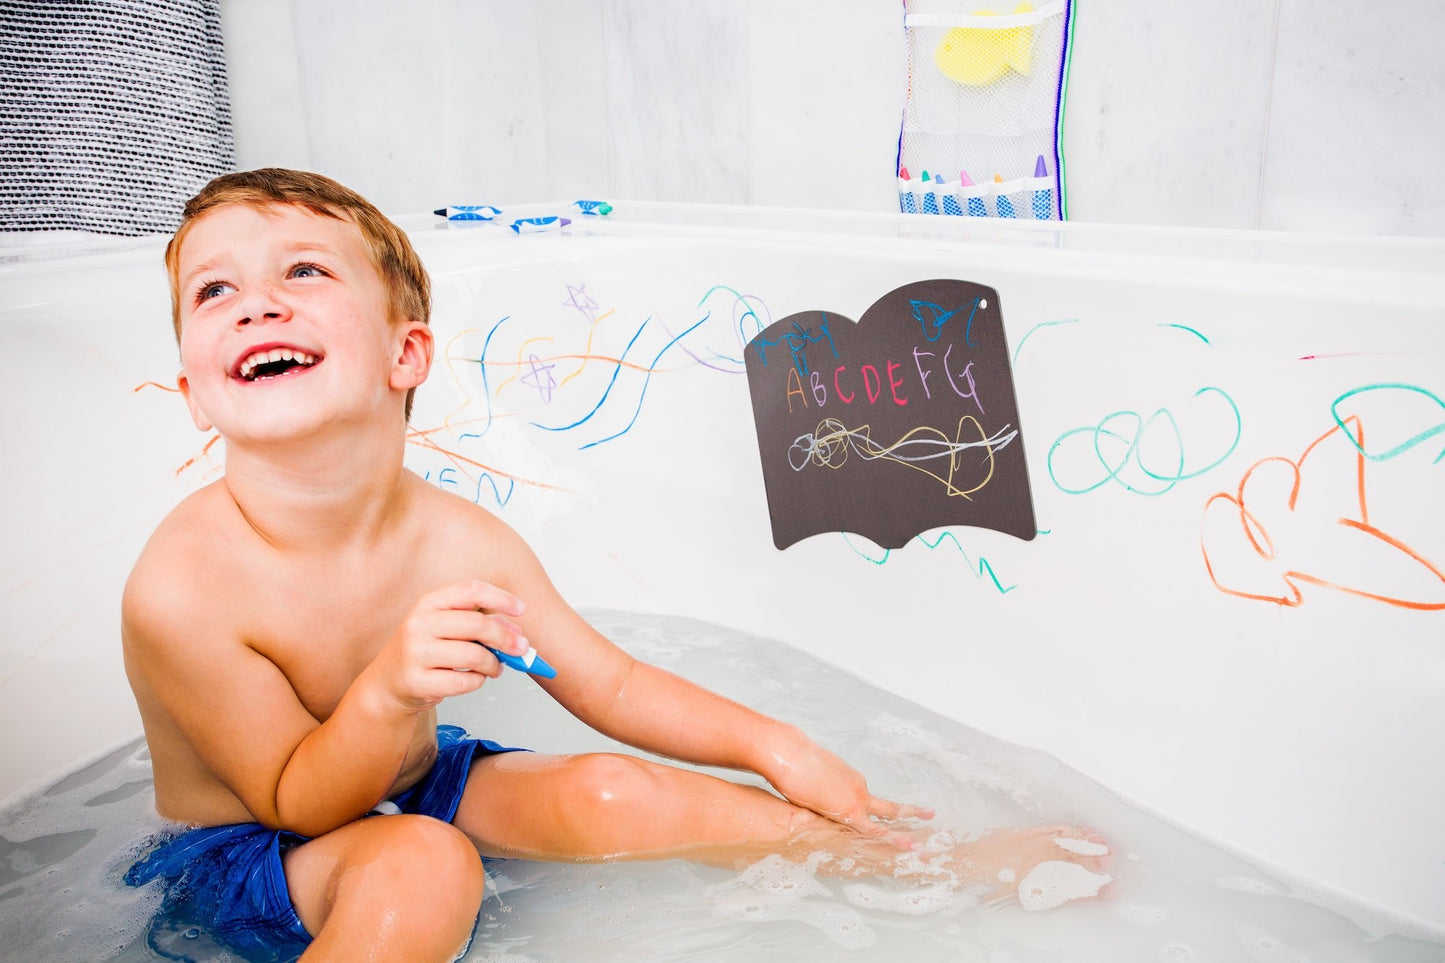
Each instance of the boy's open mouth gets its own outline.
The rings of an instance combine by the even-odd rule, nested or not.
[[[256,351],[242,359],[235,376],[243,381],[252,382],[279,377],[314,366],[320,361],[320,357],[294,348],[279,347]]]

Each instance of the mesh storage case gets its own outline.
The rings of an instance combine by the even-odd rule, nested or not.
[[[1036,6],[1024,1],[1006,13],[983,8],[984,0],[908,0],[905,6],[905,29],[909,58],[909,87],[899,147],[899,207],[906,212],[1061,220],[1066,211],[1059,140],[1072,25],[1072,0],[1057,0]]]
[[[173,230],[185,201],[212,177],[233,168],[234,157],[217,0],[2,0],[0,14],[0,230],[76,229],[116,234],[140,234]]]

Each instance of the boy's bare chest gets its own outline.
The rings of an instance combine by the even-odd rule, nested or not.
[[[414,573],[372,574],[335,571],[293,571],[288,578],[271,579],[253,588],[251,603],[246,606],[246,642],[276,665],[287,678],[303,705],[320,721],[329,716],[349,686],[395,634],[419,597],[432,587]]]

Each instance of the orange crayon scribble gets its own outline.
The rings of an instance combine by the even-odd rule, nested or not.
[[[426,430],[408,429],[407,443],[422,449],[439,453],[449,460],[472,481],[476,480],[467,470],[467,465],[497,477],[506,478],[518,483],[537,488],[554,491],[570,491],[564,487],[533,479],[527,479],[463,455],[432,440],[429,436],[438,431],[451,429],[440,427]]]
[[[594,318],[589,326],[587,340],[583,350],[582,360],[578,367],[559,382],[559,388],[565,385],[583,371],[591,359],[592,341],[598,325],[604,320],[612,315],[617,309],[613,308]]]
[[[163,384],[153,381],[146,381],[132,389],[133,393],[137,393],[146,388],[151,387],[172,393],[179,393],[179,387],[175,385],[169,385]]]
[[[194,456],[175,469],[174,475],[178,477],[196,463],[198,459],[205,458],[209,458],[210,449],[221,439],[219,433],[213,433],[198,453]]]
[[[1366,491],[1364,431],[1361,417],[1351,416],[1311,442],[1297,459],[1271,455],[1257,461],[1245,471],[1234,494],[1219,491],[1207,500],[1203,511],[1206,520],[1212,512],[1237,519],[1244,540],[1257,559],[1271,564],[1279,559],[1279,548],[1260,514],[1272,506],[1250,508],[1248,491],[1262,469],[1283,465],[1290,473],[1291,484],[1283,507],[1292,514],[1296,511],[1306,478],[1320,478],[1319,474],[1306,474],[1307,463],[1318,449],[1337,435],[1347,444],[1353,444],[1353,476],[1350,480],[1353,517],[1347,514],[1332,519],[1337,531],[1356,533],[1370,540],[1355,542],[1351,555],[1402,567],[1418,575],[1422,570],[1440,584],[1440,598],[1414,597],[1364,589],[1342,578],[1328,577],[1289,566],[1277,573],[1288,588],[1278,595],[1232,587],[1216,568],[1220,552],[1211,557],[1208,525],[1201,535],[1200,543],[1206,569],[1217,590],[1232,596],[1295,608],[1304,602],[1300,583],[1336,590],[1353,596],[1408,609],[1423,610],[1445,610],[1445,572],[1402,539],[1370,524]],[[1331,559],[1316,559],[1321,566],[1329,563]],[[1325,482],[1310,484],[1311,489]]]

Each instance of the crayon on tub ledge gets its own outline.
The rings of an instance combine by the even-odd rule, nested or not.
[[[525,218],[517,219],[510,224],[511,229],[518,234],[527,234],[557,231],[571,223],[570,219],[558,216],[547,216],[545,217]]]
[[[434,214],[445,218],[450,221],[490,221],[503,212],[499,209],[488,205],[459,205],[435,209]]]

